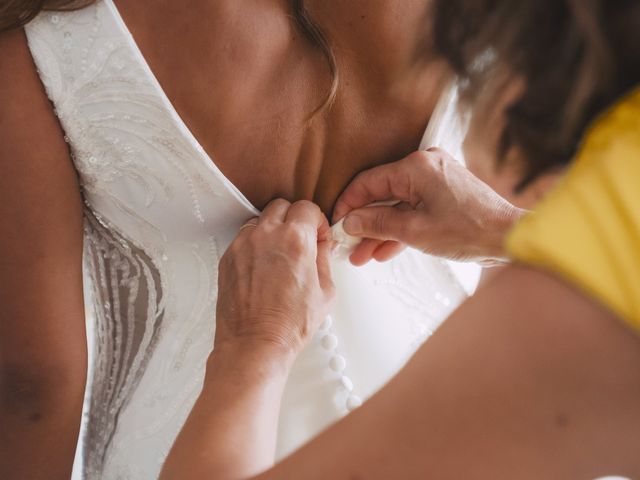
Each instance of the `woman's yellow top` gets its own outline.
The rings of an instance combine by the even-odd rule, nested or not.
[[[582,289],[614,312],[640,333],[640,88],[637,88],[596,121],[587,134],[573,165],[555,190],[544,199],[534,213],[524,218],[513,230],[507,240],[507,250],[515,261],[552,271]]]

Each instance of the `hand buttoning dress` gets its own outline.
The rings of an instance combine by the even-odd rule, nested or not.
[[[94,302],[93,351],[83,433],[83,479],[155,479],[201,388],[206,360],[213,345],[218,260],[243,223],[258,212],[216,166],[178,116],[140,52],[111,0],[101,0],[76,12],[42,13],[26,27],[29,45],[44,84],[64,130],[78,172],[85,202],[85,261]],[[408,250],[393,262],[356,269],[343,260],[333,265],[338,296],[331,319],[296,363],[286,389],[281,413],[278,451],[280,457],[289,453],[372,394],[391,377],[466,294],[446,263]],[[454,92],[443,100],[427,133],[431,141],[457,154],[464,132],[454,115]]]

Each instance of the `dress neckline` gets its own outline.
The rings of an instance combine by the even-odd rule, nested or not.
[[[167,95],[155,74],[144,56],[140,48],[119,11],[113,0],[103,0],[127,40],[129,45],[153,86],[167,111],[176,125],[199,154],[199,159],[205,164],[205,168],[213,174],[227,189],[236,199],[242,205],[253,215],[258,215],[260,211],[221,170],[188,127]]]

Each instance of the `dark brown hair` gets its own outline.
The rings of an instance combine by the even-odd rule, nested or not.
[[[446,58],[463,81],[463,96],[472,104],[489,82],[495,80],[500,72],[507,71],[510,78],[523,80],[524,89],[519,98],[508,108],[505,128],[498,153],[501,158],[510,147],[517,147],[525,157],[526,163],[522,187],[542,173],[566,164],[571,160],[589,123],[601,112],[640,82],[640,2],[636,0],[435,0],[434,39],[436,51]]]
[[[331,78],[331,84],[321,104],[311,113],[310,118],[331,105],[336,96],[338,85],[338,66],[329,40],[322,29],[311,17],[306,8],[304,0],[288,0],[294,22],[300,31],[324,56],[328,65]],[[56,10],[61,11],[78,9],[89,5],[96,0],[0,0],[0,32],[25,25],[43,10]]]
[[[0,31],[8,30],[14,28],[24,25],[30,21],[42,10],[74,10],[93,3],[94,0],[2,0],[0,3]]]

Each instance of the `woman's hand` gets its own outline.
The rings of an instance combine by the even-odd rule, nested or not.
[[[329,266],[331,246],[329,223],[316,205],[304,201],[291,204],[284,200],[275,200],[267,206],[261,216],[244,225],[220,262],[215,347],[208,362],[202,391],[164,466],[161,479],[249,478],[273,465],[281,398],[292,362],[324,320],[334,293]]]
[[[266,348],[293,358],[303,348],[325,318],[334,293],[329,264],[331,244],[328,221],[317,206],[310,202],[302,201],[292,204],[280,198],[270,203],[259,218],[255,218],[245,225],[220,261],[215,349],[248,347],[252,350]]]
[[[406,244],[429,254],[462,261],[477,261],[487,264],[498,263],[504,260],[503,240],[506,234],[515,222],[523,215],[524,211],[510,204],[441,149],[433,148],[426,151],[415,152],[402,160],[366,171],[357,176],[337,201],[333,219],[338,220],[345,216],[344,228],[347,233],[365,238],[351,256],[352,263],[363,264],[371,259],[386,260],[398,252],[400,244]],[[401,202],[395,207],[384,206],[366,207],[372,202],[394,200]]]

